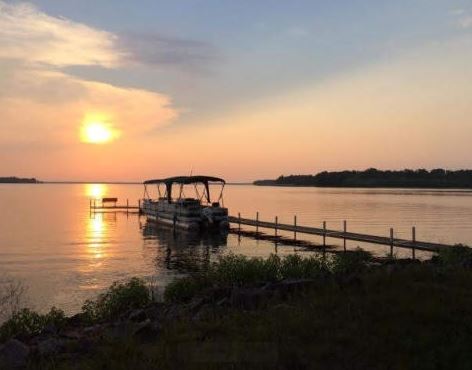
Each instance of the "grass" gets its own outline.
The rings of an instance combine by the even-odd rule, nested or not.
[[[355,281],[340,283],[321,284],[287,301],[275,302],[261,310],[247,311],[229,309],[223,316],[217,312],[205,321],[195,321],[190,318],[168,323],[153,343],[140,343],[133,340],[103,343],[91,357],[83,358],[75,365],[82,369],[218,369],[226,366],[235,369],[359,369],[414,369],[418,370],[449,369],[472,369],[472,289],[472,271],[465,269],[440,270],[434,264],[405,266],[393,273],[380,269],[359,272]]]
[[[74,359],[74,363],[49,361],[31,364],[31,369],[174,369],[218,369],[226,366],[235,369],[380,369],[472,369],[472,270],[467,262],[471,256],[461,245],[445,254],[441,253],[433,263],[399,264],[397,268],[369,267],[370,256],[362,251],[337,255],[327,258],[317,257],[305,258],[295,255],[284,257],[272,256],[266,260],[232,255],[221,259],[202,274],[178,280],[167,288],[165,296],[169,302],[185,302],[209,288],[229,286],[245,287],[267,281],[277,281],[289,278],[322,278],[323,283],[313,285],[290,298],[276,297],[268,305],[249,311],[228,307],[223,310],[215,304],[211,304],[204,319],[196,321],[191,315],[174,321],[164,322],[160,334],[151,341],[143,342],[130,338],[114,341],[102,340],[90,355]],[[150,299],[144,281],[134,280],[130,283],[115,284],[92,304],[95,320],[116,316],[125,309],[144,305]]]
[[[164,296],[167,302],[185,302],[206,289],[212,287],[237,286],[241,287],[255,285],[259,283],[275,282],[286,279],[302,279],[307,278],[316,279],[334,275],[346,275],[360,272],[365,269],[371,257],[369,253],[362,250],[358,250],[353,252],[337,254],[329,257],[318,255],[303,258],[296,254],[283,257],[272,255],[266,259],[260,258],[250,258],[240,255],[231,255],[220,257],[218,261],[209,266],[205,272],[173,281],[167,286]]]

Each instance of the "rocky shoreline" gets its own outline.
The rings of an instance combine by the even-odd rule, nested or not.
[[[234,310],[256,310],[265,306],[270,302],[280,302],[287,299],[292,295],[301,293],[323,282],[319,280],[309,279],[288,279],[278,282],[263,283],[252,287],[232,287],[207,289],[186,303],[174,303],[154,302],[142,308],[130,310],[124,313],[117,319],[89,325],[85,321],[82,313],[66,318],[61,328],[49,325],[39,334],[34,336],[13,338],[0,345],[0,364],[5,368],[24,368],[29,362],[51,357],[61,361],[73,362],[77,357],[86,356],[99,346],[100,342],[107,341],[126,340],[132,338],[139,341],[148,342],[158,338],[164,327],[178,320],[189,320],[195,322],[221,317]]]

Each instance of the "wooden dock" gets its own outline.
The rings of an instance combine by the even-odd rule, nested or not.
[[[91,199],[89,201],[89,207],[91,212],[110,211],[123,211],[127,213],[140,213],[141,206],[139,200],[139,204],[135,206],[129,204],[129,200],[127,199],[125,204],[117,204],[118,198],[103,198],[106,199],[111,199],[109,202],[98,199]]]
[[[294,238],[296,241],[298,233],[303,234],[315,235],[323,237],[323,246],[326,246],[326,237],[344,240],[344,248],[346,248],[346,241],[354,241],[381,245],[390,246],[392,255],[394,247],[407,248],[413,250],[413,259],[415,250],[434,252],[439,252],[441,249],[453,247],[450,245],[416,240],[416,230],[414,226],[412,229],[412,236],[411,240],[395,238],[393,228],[390,228],[390,236],[381,236],[350,232],[347,231],[347,224],[344,220],[344,230],[340,231],[326,228],[326,222],[322,222],[324,227],[320,228],[297,225],[296,215],[294,218],[294,224],[283,224],[278,222],[278,218],[276,216],[274,222],[263,221],[259,220],[258,213],[255,219],[242,218],[239,214],[237,217],[229,216],[229,222],[237,225],[240,230],[242,225],[255,227],[257,232],[259,228],[269,229],[273,229],[276,237],[279,230],[280,231],[294,232]]]

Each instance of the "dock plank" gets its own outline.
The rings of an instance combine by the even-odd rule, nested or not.
[[[452,245],[431,242],[423,241],[417,241],[395,238],[386,237],[382,236],[334,230],[313,227],[276,223],[237,217],[229,216],[229,222],[232,223],[269,229],[276,229],[282,231],[287,231],[305,234],[329,237],[339,239],[344,239],[354,241],[390,246],[427,251],[436,252],[442,249],[452,247]]]

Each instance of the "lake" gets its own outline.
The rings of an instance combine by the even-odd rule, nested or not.
[[[143,194],[142,185],[88,184],[0,184],[0,283],[13,278],[21,281],[27,288],[27,297],[30,305],[41,312],[54,305],[63,309],[69,314],[77,312],[85,299],[96,296],[114,281],[133,276],[140,276],[154,281],[161,289],[175,277],[200,269],[223,254],[240,253],[251,256],[267,256],[271,253],[310,253],[299,248],[243,237],[233,234],[194,236],[184,232],[173,233],[171,229],[147,223],[144,217],[124,212],[90,214],[88,200],[105,196],[119,197],[121,203],[136,204]],[[472,191],[452,190],[295,188],[279,187],[258,187],[250,185],[226,185],[224,204],[233,216],[240,212],[242,217],[254,217],[258,210],[261,220],[272,221],[277,214],[280,223],[292,223],[296,213],[299,225],[319,226],[326,220],[328,228],[341,229],[343,220],[347,220],[348,230],[388,236],[390,227],[395,229],[395,237],[411,238],[411,226],[416,226],[418,240],[472,244]],[[385,255],[390,248],[376,245],[359,245],[379,255]],[[395,248],[397,256],[411,256],[411,251]],[[360,243],[348,242],[348,248],[356,248]],[[428,254],[416,252],[418,257],[427,258]],[[328,239],[328,243],[340,244],[342,242]],[[320,242],[320,238],[312,237],[313,241]]]

